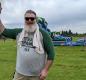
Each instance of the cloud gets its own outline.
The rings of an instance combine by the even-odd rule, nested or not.
[[[85,25],[86,21],[86,7],[85,9],[86,5],[86,1],[84,0],[22,0],[24,1],[20,0],[3,0],[3,4],[2,19],[4,23],[23,23],[24,21],[23,19],[25,11],[28,9],[31,9],[37,12],[38,16],[42,16],[42,17],[46,18],[47,22],[48,20],[49,26],[53,31],[53,28],[51,27],[55,26],[60,28],[62,26],[69,25],[73,26],[68,28],[71,28],[74,32],[76,31],[78,30],[78,31],[79,32],[86,32],[86,26],[85,28],[86,24]],[[83,28],[81,27],[83,26],[85,27],[83,27],[84,29],[85,30],[80,30],[79,28],[79,31],[78,29],[78,27]],[[77,28],[76,29],[76,25],[78,26]]]

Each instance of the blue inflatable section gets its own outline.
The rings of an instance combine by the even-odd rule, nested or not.
[[[50,29],[47,28],[48,23],[47,22],[44,18],[40,17],[37,17],[37,22],[40,27],[41,28],[50,34],[51,38],[52,37],[53,44],[56,46],[60,45],[67,46],[84,46],[85,45],[86,47],[86,38],[84,38],[80,39],[75,42],[72,41],[72,37],[69,37],[61,35],[54,35],[53,37],[51,36],[51,32]]]
[[[72,42],[72,38],[70,37],[68,37],[60,35],[57,35],[52,38],[52,39],[55,46],[60,45],[68,45]]]
[[[58,36],[54,36],[53,39],[52,39],[55,46],[62,46],[60,45],[67,46],[86,46],[86,38],[84,37],[85,38],[81,38],[74,42],[72,41],[72,37],[68,37],[60,35],[56,35]]]

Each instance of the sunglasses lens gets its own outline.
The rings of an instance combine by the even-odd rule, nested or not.
[[[27,22],[29,20],[26,16],[25,19]]]
[[[35,18],[33,17],[25,17],[25,20],[28,21],[30,21],[28,20],[34,21]]]
[[[31,22],[32,21],[36,18],[31,18]]]

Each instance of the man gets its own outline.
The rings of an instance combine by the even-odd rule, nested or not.
[[[20,30],[18,31],[11,29],[7,29],[3,27],[2,29],[0,26],[1,34],[4,35],[6,37],[8,37],[14,39],[16,38],[17,40],[17,54],[16,67],[16,71],[14,77],[14,79],[12,80],[43,80],[45,79],[52,64],[54,59],[54,49],[51,38],[50,37],[47,32],[40,28],[39,27],[36,21],[36,18],[37,16],[35,12],[31,10],[27,10],[24,16],[25,22],[25,24],[23,30],[22,29],[18,29]]]

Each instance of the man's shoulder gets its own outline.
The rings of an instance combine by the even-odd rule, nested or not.
[[[41,28],[39,28],[39,30],[42,34],[44,36],[49,36],[48,32]]]

